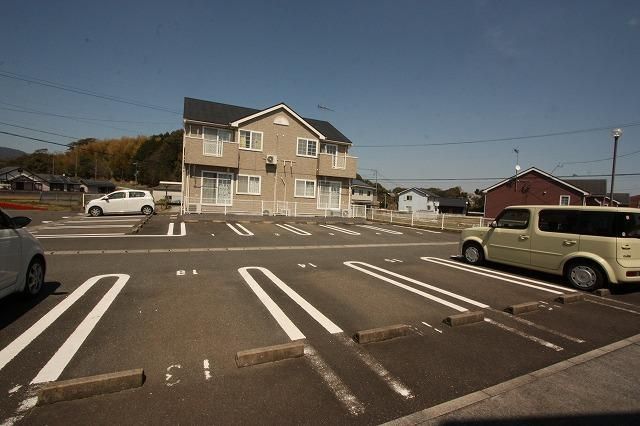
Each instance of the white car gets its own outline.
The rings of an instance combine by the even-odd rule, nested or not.
[[[41,290],[44,282],[46,263],[42,246],[24,227],[31,222],[30,218],[21,216],[12,218],[0,209],[0,298],[15,292],[22,292],[25,296],[32,297],[37,295]]]
[[[119,190],[97,199],[90,201],[85,207],[86,214],[96,217],[105,214],[140,213],[147,215],[153,214],[155,207],[155,203],[153,197],[149,191],[135,190]]]

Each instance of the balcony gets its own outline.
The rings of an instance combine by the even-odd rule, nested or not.
[[[335,155],[331,154],[325,154],[321,153],[318,157],[318,175],[335,177],[350,178],[355,178],[357,167],[356,163],[357,157],[350,156],[343,154],[339,154]]]
[[[238,144],[234,142],[211,141],[195,138],[185,137],[185,145],[184,160],[186,164],[194,164],[210,166],[238,168]]]

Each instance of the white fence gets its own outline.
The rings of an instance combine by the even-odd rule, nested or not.
[[[289,216],[298,217],[302,216],[325,217],[343,217],[348,218],[357,217],[366,218],[366,206],[354,205],[342,208],[338,210],[318,208],[317,203],[301,202],[249,200],[233,200],[231,205],[218,205],[201,203],[199,198],[186,199],[184,206],[184,213],[218,213],[222,214],[272,216]]]
[[[448,214],[438,214],[434,212],[413,212],[399,211],[380,209],[369,209],[366,214],[366,218],[373,221],[378,221],[410,226],[420,226],[445,230],[458,230],[478,226],[487,226],[493,219],[475,216],[471,216]]]

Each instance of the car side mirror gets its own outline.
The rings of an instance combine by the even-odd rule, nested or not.
[[[22,228],[30,224],[32,220],[31,218],[22,216],[18,216],[11,219],[16,229],[17,228]]]
[[[497,223],[495,220],[493,221],[489,224],[490,229],[491,228],[497,228]]]

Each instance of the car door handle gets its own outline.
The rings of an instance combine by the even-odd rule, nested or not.
[[[620,247],[622,248],[620,249],[625,250],[629,250],[632,248],[628,245],[624,245]]]
[[[519,238],[520,240],[525,241],[523,240],[528,240],[530,237],[527,235],[520,235]]]
[[[578,243],[577,242],[576,240],[565,240],[564,242],[563,240],[563,245],[566,246],[572,246]]]

